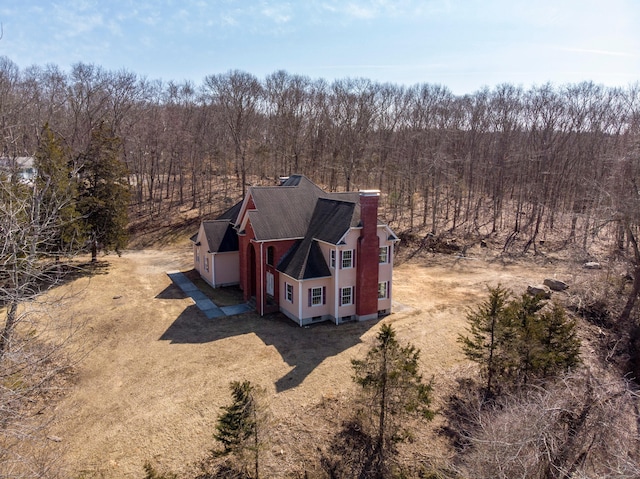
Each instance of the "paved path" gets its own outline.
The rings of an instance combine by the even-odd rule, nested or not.
[[[250,311],[252,309],[246,304],[241,304],[222,307],[219,307],[212,301],[190,280],[182,273],[178,271],[168,271],[167,274],[174,283],[186,294],[193,299],[196,305],[206,316],[209,319],[240,314]]]

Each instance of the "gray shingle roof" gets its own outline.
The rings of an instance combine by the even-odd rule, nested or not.
[[[305,234],[317,199],[324,195],[323,191],[304,176],[298,175],[289,178],[284,186],[262,187],[252,187],[249,191],[257,208],[248,212],[249,218],[257,239],[261,240],[302,238]],[[286,186],[295,182],[297,186]]]
[[[317,202],[308,228],[304,238],[295,245],[282,260],[278,266],[278,270],[296,279],[305,279],[330,276],[330,272],[317,242],[319,240],[336,245],[356,220],[354,214],[358,208],[355,203],[323,198],[319,198]]]
[[[236,221],[243,201],[237,203],[229,209],[224,212],[214,220],[227,220],[226,222],[233,225]],[[212,244],[212,239],[215,243],[217,238],[224,238],[227,233],[226,230],[222,232],[223,226],[218,226],[214,227],[210,225],[211,241],[209,233],[206,233],[210,247]],[[194,244],[197,240],[199,231],[189,238]],[[212,221],[203,221],[203,224],[210,223]],[[237,237],[235,250],[237,250]],[[220,228],[220,231],[215,230]],[[217,243],[222,243],[222,240]],[[234,251],[233,249],[229,251]]]
[[[242,205],[242,201],[240,201],[216,218],[218,220],[228,219],[229,220],[233,223],[237,222],[236,221]]]
[[[307,240],[305,239],[297,241],[294,245],[281,260],[277,267],[277,270],[297,280],[325,277],[332,276],[317,241],[313,240]]]
[[[331,199],[322,198],[317,201],[315,210],[308,229],[308,234],[318,240],[333,244],[337,244],[351,226],[357,226],[356,212],[359,217],[359,206],[351,202],[339,201]]]
[[[303,175],[293,175],[280,186],[268,187],[252,187],[249,191],[253,198],[256,209],[248,212],[249,217],[257,239],[262,240],[304,238],[307,233],[318,198],[330,198],[355,203],[356,208],[353,226],[357,226],[359,219],[359,192],[331,193],[325,192]]]
[[[204,221],[203,225],[209,248],[209,251],[217,253],[235,251],[239,251],[238,237],[229,219],[223,219],[225,220]]]

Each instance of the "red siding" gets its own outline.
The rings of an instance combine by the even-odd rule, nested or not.
[[[239,237],[240,265],[240,285],[244,292],[244,300],[247,301],[251,298],[251,292],[254,288],[256,298],[256,311],[267,313],[279,311],[279,275],[275,268],[282,257],[292,246],[296,240],[277,241],[265,242],[262,246],[262,256],[260,243],[253,242],[253,246],[255,253],[255,261],[250,265],[249,253],[252,240],[255,240],[255,233],[249,220],[245,228],[245,235]],[[269,271],[274,275],[274,290],[273,305],[267,304],[266,285],[266,272]],[[272,266],[267,265],[267,250],[269,246],[274,246],[274,261]],[[255,272],[256,284],[253,289],[250,284],[252,276],[252,267]]]

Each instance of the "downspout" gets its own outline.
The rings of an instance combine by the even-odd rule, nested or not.
[[[263,267],[264,269],[263,260],[263,247],[264,243],[262,241],[260,244],[260,281],[259,279],[261,301],[260,308],[260,316],[262,317],[264,314],[264,299],[265,294],[264,281],[264,274]]]
[[[212,272],[211,270],[212,278],[212,282],[214,289],[216,286],[216,279],[215,274],[216,276],[215,264],[215,260],[214,262],[215,255],[214,253],[210,253],[211,255],[211,264]]]
[[[338,272],[339,270],[338,265],[338,261],[339,255],[338,254],[337,247],[336,245],[335,250],[334,267],[334,282],[335,296],[334,300],[335,308],[335,324],[338,325],[339,323],[339,300],[340,302],[339,293],[339,276]]]
[[[302,321],[303,321],[302,316],[303,301],[302,288],[302,283],[299,279],[298,281],[299,289],[298,298],[298,302],[299,308],[298,306],[299,312],[298,316],[299,322],[299,326],[301,327],[303,326]]]
[[[389,250],[390,273],[389,282],[388,293],[390,302],[389,303],[389,313],[393,312],[392,311],[392,306],[393,302],[392,297],[392,290],[394,267],[394,250],[395,242],[390,242],[392,243],[388,246]]]

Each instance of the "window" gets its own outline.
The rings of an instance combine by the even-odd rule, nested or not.
[[[379,263],[388,263],[389,261],[389,248],[388,246],[384,246],[379,249]]]
[[[322,294],[322,288],[312,288],[312,305],[318,305],[322,304],[323,295]]]
[[[316,306],[325,304],[326,298],[325,287],[315,287],[309,289],[309,306]]]
[[[353,251],[355,250],[346,250],[341,252],[341,268],[345,269],[352,268],[353,266]]]
[[[382,283],[378,283],[378,299],[385,299],[389,297],[388,295],[389,289],[389,282],[380,282]]]
[[[266,273],[266,291],[267,295],[274,297],[274,274],[268,271]]]
[[[199,247],[196,247],[196,263],[200,264],[200,260]]]
[[[354,288],[352,287],[348,287],[344,288],[340,288],[340,306],[353,304],[353,294]]]
[[[336,260],[336,252],[335,250],[331,250],[330,255],[330,264],[331,268],[335,268]]]
[[[273,266],[274,264],[274,248],[273,246],[269,246],[267,249],[267,264]]]
[[[285,285],[286,293],[285,291],[286,296],[286,300],[291,303],[293,303],[293,285],[291,284],[285,283]]]
[[[209,259],[206,255],[205,258],[205,271],[209,272]]]

